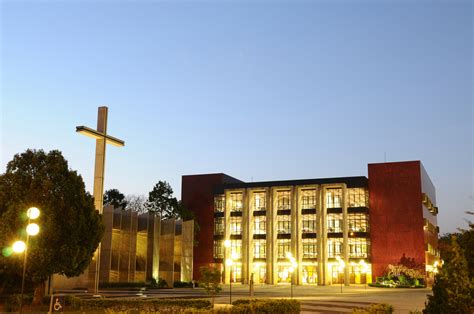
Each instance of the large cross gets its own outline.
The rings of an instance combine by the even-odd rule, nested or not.
[[[96,139],[95,169],[94,174],[94,181],[93,192],[95,208],[102,214],[103,210],[104,179],[105,165],[106,145],[109,144],[120,147],[125,145],[124,141],[111,136],[107,134],[107,123],[108,109],[105,105],[98,108],[97,130],[92,129],[85,126],[77,126],[75,131],[82,134]],[[95,271],[92,273],[89,269],[89,277],[92,282],[92,276],[93,276],[94,286],[94,294],[98,295],[100,262],[100,250],[101,246],[99,242],[99,246],[95,254]]]

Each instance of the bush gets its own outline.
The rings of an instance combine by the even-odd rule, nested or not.
[[[232,302],[233,306],[230,313],[248,314],[252,313],[270,313],[274,314],[293,313],[300,313],[300,304],[297,300],[283,299],[243,299]]]
[[[394,312],[393,306],[386,304],[381,303],[383,304],[373,304],[366,308],[354,308],[352,311],[353,314],[390,314]]]
[[[173,283],[173,287],[176,288],[193,288],[193,283],[191,282],[180,281],[176,281]]]
[[[204,299],[141,299],[94,299],[82,300],[82,309],[88,311],[106,310],[108,312],[112,311],[115,312],[121,312],[133,310],[143,312],[179,312],[185,310],[211,310],[211,301]]]

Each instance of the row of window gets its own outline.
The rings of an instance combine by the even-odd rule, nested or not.
[[[367,258],[370,250],[370,241],[365,238],[349,238],[348,241],[349,258]],[[328,257],[333,258],[343,255],[343,239],[339,238],[328,239],[327,246]],[[317,239],[302,239],[303,251],[303,258],[317,258]],[[291,239],[277,239],[277,258],[282,259],[286,258],[288,252],[291,252]],[[255,239],[253,242],[253,258],[266,258],[266,239]],[[238,258],[241,258],[242,248],[242,240],[231,240],[230,253]],[[214,240],[214,258],[224,258],[224,251],[223,240]]]
[[[366,189],[362,188],[348,188],[348,199],[349,207],[366,207],[368,204],[368,193]],[[332,188],[326,190],[326,208],[342,208],[343,193],[342,188]],[[315,209],[317,204],[317,197],[315,189],[303,189],[301,192],[301,209]],[[291,191],[288,190],[276,191],[276,210],[291,210]],[[251,207],[253,211],[259,211],[266,210],[266,192],[252,192]],[[243,192],[236,192],[234,193],[230,193],[230,198],[229,203],[231,212],[238,212],[243,210]],[[215,211],[220,212],[224,212],[225,208],[225,195],[219,195],[215,197]]]
[[[368,215],[361,213],[352,214],[348,214],[348,220],[349,232],[368,232]],[[339,233],[343,232],[343,214],[327,214],[327,231],[332,232]],[[302,233],[317,233],[317,216],[314,214],[310,214],[302,216]],[[277,215],[277,234],[291,234],[291,215]],[[266,216],[255,216],[253,219],[253,234],[266,234]],[[230,235],[240,235],[242,232],[242,217],[235,217],[231,216],[229,221]],[[225,222],[224,217],[216,217],[214,220],[214,234],[219,235],[223,235],[225,231]]]

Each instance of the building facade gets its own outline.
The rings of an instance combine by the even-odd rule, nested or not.
[[[246,183],[223,174],[183,176],[182,197],[184,205],[195,213],[201,228],[201,240],[206,244],[196,248],[200,253],[199,261],[195,260],[194,278],[198,280],[197,265],[215,265],[223,271],[223,281],[248,283],[252,280],[256,283],[278,284],[292,281],[296,284],[315,284],[324,285],[340,283],[353,284],[372,282],[377,276],[381,276],[389,264],[397,264],[402,256],[415,259],[417,263],[425,265],[427,277],[431,276],[432,266],[437,258],[437,234],[435,189],[421,163],[420,161],[376,164],[369,164],[369,176],[262,182]]]
[[[137,212],[106,206],[103,211],[102,220],[106,229],[101,242],[100,269],[99,276],[101,284],[116,282],[149,282],[153,280],[164,279],[170,288],[175,281],[184,281],[188,282],[192,281],[193,263],[192,258],[193,250],[194,220],[184,221],[172,219],[161,220],[159,215],[151,213],[138,214]],[[89,287],[88,281],[94,280],[94,269],[90,268],[79,277],[69,278],[59,275],[54,275],[51,288],[58,290],[64,289],[85,288]]]

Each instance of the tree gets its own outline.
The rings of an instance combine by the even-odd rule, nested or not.
[[[99,214],[95,209],[92,196],[85,191],[85,186],[81,176],[75,171],[69,169],[67,162],[59,151],[53,150],[46,154],[43,150],[28,150],[23,153],[15,155],[12,161],[7,164],[6,172],[0,176],[0,247],[4,248],[10,246],[14,241],[26,237],[18,230],[25,230],[27,223],[25,213],[29,207],[34,206],[40,208],[41,214],[36,221],[40,227],[40,232],[37,236],[30,238],[26,273],[26,277],[35,287],[34,304],[41,303],[45,288],[44,283],[51,274],[60,274],[70,277],[80,275],[88,266],[103,234],[104,228]],[[22,256],[5,254],[0,256],[0,281],[16,276],[21,276],[22,266]]]
[[[156,213],[160,215],[162,219],[175,218],[174,206],[176,205],[175,199],[173,197],[173,191],[170,185],[165,181],[159,181],[153,188],[149,194],[148,201],[150,205],[150,211]]]
[[[127,201],[124,194],[123,194],[117,189],[108,189],[104,194],[103,204],[106,205],[113,205],[115,209],[116,208],[119,208],[126,209],[127,205]]]
[[[440,268],[439,272],[435,277],[434,283],[432,289],[433,295],[428,296],[428,300],[422,313],[431,314],[466,313],[471,313],[474,307],[472,283],[469,278],[468,273],[467,263],[462,251],[455,237],[452,237],[450,251],[446,254],[443,266]]]
[[[212,306],[214,306],[215,297],[222,289],[220,285],[221,276],[221,272],[215,267],[200,267],[200,285],[212,299]]]

